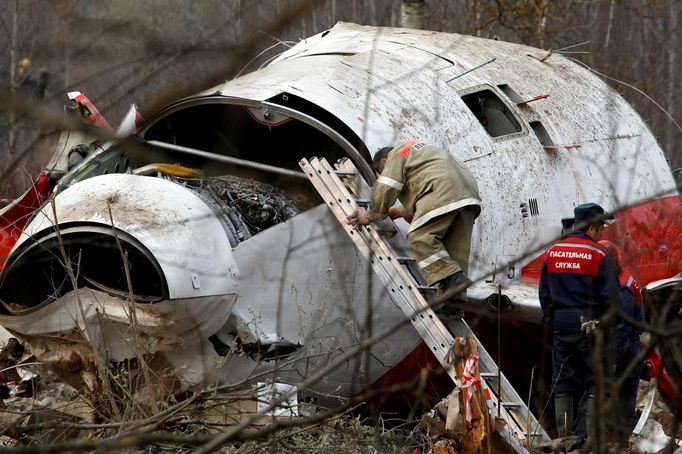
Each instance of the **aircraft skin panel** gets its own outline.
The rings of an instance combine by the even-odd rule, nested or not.
[[[107,390],[98,365],[137,357],[141,347],[154,352],[154,359],[149,356],[146,360],[154,362],[156,378],[166,375],[179,378],[186,386],[216,383],[216,372],[222,372],[222,377],[234,377],[239,370],[253,371],[253,366],[241,364],[239,355],[232,362],[232,372],[221,371],[216,365],[219,358],[206,338],[218,329],[233,307],[236,295],[204,296],[200,298],[177,299],[156,304],[136,304],[136,340],[131,340],[130,317],[130,305],[125,299],[82,287],[76,292],[72,291],[58,300],[27,315],[19,316],[0,316],[0,323],[22,338],[29,340],[32,353],[39,357],[44,365],[56,367],[62,380],[74,387],[89,400],[96,403]],[[158,389],[165,389],[162,382]]]
[[[263,343],[299,346],[303,364],[314,369],[317,362],[321,367],[351,346],[398,324],[404,317],[401,310],[392,303],[378,277],[372,274],[368,263],[357,250],[325,205],[320,205],[294,217],[239,244],[233,252],[240,271],[240,293],[232,313]],[[408,329],[392,335],[372,348],[371,355],[379,360],[368,373],[372,381],[382,375],[408,351],[418,344],[420,339],[414,330]],[[349,380],[347,367],[356,367],[351,364],[331,373],[329,377],[349,385],[355,380]],[[372,313],[371,329],[367,327],[367,314]],[[341,394],[348,394],[351,390],[345,387]]]
[[[472,267],[488,271],[500,255],[520,257],[522,266],[532,260],[535,249],[560,236],[562,218],[572,217],[572,207],[587,200],[593,200],[612,210],[621,206],[669,194],[674,190],[674,183],[663,154],[639,115],[612,89],[587,70],[559,55],[553,55],[543,64],[541,51],[524,46],[467,37],[430,33],[418,33],[421,48],[442,49],[439,57],[407,45],[409,32],[398,33],[405,47],[397,47],[387,36],[392,32],[376,33],[374,29],[340,23],[307,52],[298,53],[308,43],[301,43],[266,68],[268,74],[284,74],[288,85],[280,88],[289,90],[334,114],[359,135],[371,150],[410,138],[439,142],[467,163],[479,180],[483,204],[483,213],[475,229]],[[477,87],[489,89],[506,102],[521,121],[522,131],[510,139],[491,139],[458,94]],[[506,84],[523,98],[529,99],[538,94],[549,93],[549,98],[522,106],[516,106],[496,86]],[[558,149],[546,150],[527,125],[532,121],[540,121]],[[485,61],[488,56],[498,57],[496,61],[450,83],[445,82],[451,75]],[[518,207],[532,199],[536,199],[540,217],[523,218]],[[310,73],[299,63],[301,58],[320,70]],[[351,54],[349,44],[358,40],[365,42]],[[231,94],[231,82],[223,86],[223,94]],[[444,64],[444,57],[454,62],[451,68]],[[325,39],[330,39],[329,45],[321,46]],[[439,44],[429,46],[431,39]],[[258,80],[258,72],[250,77]]]
[[[440,58],[452,60],[458,55],[457,51],[470,50],[474,52],[459,52],[459,54],[475,55],[479,52],[485,52],[477,49],[467,49],[472,43],[477,44],[483,42],[501,49],[523,51],[538,50],[524,45],[462,35],[454,33],[446,33],[423,30],[365,26],[343,22],[338,22],[332,29],[301,41],[271,62],[270,66],[275,65],[287,60],[315,55],[332,54],[346,54],[350,55],[378,50],[388,53],[408,48],[421,49]]]
[[[519,110],[542,120],[557,145],[579,144],[581,149],[560,149],[555,152],[567,154],[574,160],[576,170],[588,180],[582,185],[586,188],[593,187],[587,176],[598,168],[605,168],[608,174],[618,156],[611,154],[618,141],[642,139],[640,153],[654,170],[650,173],[667,176],[661,181],[638,177],[635,185],[627,185],[629,192],[623,203],[633,203],[653,194],[670,193],[674,186],[664,158],[650,133],[639,116],[616,92],[587,70],[559,55],[554,55],[542,64],[540,50],[525,46],[449,34],[415,32],[422,47],[429,47],[423,42],[441,41],[442,55],[457,63],[451,69],[464,70],[482,62],[485,56],[496,56],[498,60],[442,87],[437,84],[451,76],[445,71],[434,72],[434,81],[424,66],[442,58],[422,52],[421,60],[412,48],[395,48],[393,42],[385,48],[390,32],[377,33],[376,29],[340,23],[318,42],[333,40],[323,49],[326,54],[347,52],[360,39],[372,44],[375,48],[359,46],[352,56],[330,55],[317,56],[321,43],[313,46],[317,50],[306,57],[306,65],[311,64],[321,69],[312,74],[304,70],[296,60],[306,55],[296,48],[309,46],[305,42],[298,45],[285,54],[267,68],[273,72],[284,71],[290,81],[298,66],[299,83],[294,84],[301,92],[297,94],[325,108],[343,120],[367,143],[370,150],[384,145],[391,133],[378,134],[383,143],[367,135],[368,131],[380,131],[385,124],[392,129],[394,140],[417,137],[427,140],[442,140],[442,130],[433,127],[441,121],[460,126],[470,133],[461,104],[455,109],[448,108],[455,100],[448,96],[449,89],[462,90],[473,86],[507,84],[527,99],[542,93],[549,93],[549,98],[530,104]],[[333,86],[355,86],[355,103],[329,93],[327,75],[331,65],[335,65]],[[466,135],[477,148],[490,139],[480,133]],[[584,189],[578,196],[605,201],[607,195]],[[383,94],[399,105],[383,105],[375,99]],[[370,113],[362,122],[357,122],[360,111]],[[348,71],[343,65],[348,65],[364,71]],[[604,161],[590,162],[598,156],[605,156]],[[381,118],[373,118],[371,113],[381,111]],[[411,84],[414,77],[421,83],[417,87]],[[404,30],[399,34],[403,40],[408,34]],[[229,93],[229,83],[223,87],[224,93]],[[410,112],[409,120],[400,114]],[[546,153],[540,146],[537,154]],[[352,80],[342,81],[349,74]],[[427,130],[430,137],[422,137]],[[491,150],[480,150],[480,155]],[[432,98],[443,99],[440,103]]]
[[[542,320],[542,313],[539,302],[537,287],[528,285],[521,285],[517,284],[505,285],[479,281],[467,290],[467,297],[473,301],[465,307],[466,311],[491,316],[496,316],[495,306],[488,304],[483,304],[485,300],[493,295],[496,295],[499,291],[509,299],[510,304],[507,308],[504,304],[499,316],[504,320],[507,319],[524,321],[536,324],[541,324]]]
[[[114,361],[120,361],[135,356],[128,338],[130,321],[129,317],[128,304],[124,299],[91,289],[81,289],[78,296],[72,291],[54,303],[42,307],[28,315],[18,316],[0,316],[0,323],[9,329],[21,333],[28,333],[32,336],[48,336],[57,333],[68,333],[75,329],[79,329],[85,332],[102,357],[107,357]],[[140,333],[153,339],[155,350],[170,353],[183,348],[183,346],[204,340],[217,331],[222,325],[234,306],[236,294],[207,297],[169,300],[155,304],[136,304],[136,318]],[[106,315],[107,323],[99,323],[102,315]]]
[[[248,324],[254,319],[258,319],[259,335],[273,334],[294,343],[305,343],[301,333],[308,332],[312,320],[332,322],[332,314],[343,308],[347,318],[351,312],[352,287],[355,270],[355,252],[349,240],[340,235],[334,218],[329,219],[326,206],[321,205],[297,216],[276,228],[267,230],[239,244],[234,250],[234,256],[240,270],[240,294],[235,310]],[[342,260],[347,255],[354,260]]]
[[[166,276],[170,298],[191,298],[201,296],[236,293],[237,271],[224,230],[211,209],[191,191],[175,183],[159,178],[122,174],[110,174],[84,180],[68,188],[56,196],[56,218],[53,213],[51,204],[46,205],[25,229],[13,250],[17,250],[23,243],[41,232],[51,229],[57,219],[60,224],[83,223],[109,226],[113,224],[116,228],[131,235],[139,241],[154,255]]]

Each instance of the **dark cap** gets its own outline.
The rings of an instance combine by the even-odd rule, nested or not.
[[[605,212],[601,206],[595,203],[583,203],[574,208],[575,225],[596,222],[600,222],[607,225],[609,220],[613,220],[613,216]]]

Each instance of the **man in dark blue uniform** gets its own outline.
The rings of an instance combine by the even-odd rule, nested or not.
[[[645,323],[645,318],[643,313],[641,288],[632,274],[622,266],[620,249],[612,242],[604,239],[598,242],[605,247],[614,260],[620,285],[620,297],[623,313],[641,323]],[[617,343],[615,376],[621,378],[626,371],[631,362],[638,356],[642,349],[640,341],[641,329],[620,319],[616,327],[616,337]],[[643,362],[641,362],[627,377],[619,395],[620,410],[626,422],[620,429],[620,433],[627,439],[637,423],[636,400]]]
[[[590,335],[581,330],[581,316],[586,320],[598,320],[607,310],[611,303],[619,304],[618,294],[619,286],[614,263],[604,247],[598,243],[606,218],[603,208],[595,203],[585,203],[574,208],[575,222],[575,231],[550,247],[546,254],[542,268],[539,290],[539,298],[543,313],[543,321],[551,326],[553,331],[553,376],[556,423],[559,436],[571,435],[573,431],[573,407],[583,394],[587,394],[587,433],[589,437],[594,421],[594,364],[588,343]],[[610,375],[611,369],[604,364],[605,378]],[[606,393],[610,386],[606,383]]]

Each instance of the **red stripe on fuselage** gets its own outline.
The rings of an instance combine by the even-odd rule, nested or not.
[[[4,208],[0,215],[0,271],[3,269],[5,260],[18,239],[27,222],[33,214],[45,201],[51,192],[55,183],[46,172],[42,172],[33,186],[11,204]]]
[[[445,396],[452,391],[453,383],[427,345],[422,341],[417,344],[415,348],[389,370],[363,390],[357,395],[377,395],[366,404],[366,408],[360,410],[370,415],[377,410],[395,412],[403,412],[411,410],[418,402],[413,390],[418,386],[419,379],[427,379],[423,391],[426,396]],[[413,385],[396,394],[385,393],[389,388],[409,385]]]

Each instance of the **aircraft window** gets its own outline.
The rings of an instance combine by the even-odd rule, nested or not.
[[[518,133],[522,131],[521,125],[507,106],[495,93],[488,89],[464,95],[462,99],[486,130],[491,137],[498,137]]]
[[[514,104],[519,103],[523,101],[523,100],[510,86],[506,84],[501,84],[503,85],[498,85],[498,87]]]
[[[543,146],[553,145],[553,142],[547,131],[544,127],[540,121],[534,121],[529,123],[533,131],[536,135]]]
[[[678,194],[681,200],[682,200],[682,168],[679,168],[675,170],[674,169],[673,174],[674,178],[677,189],[678,190]]]

